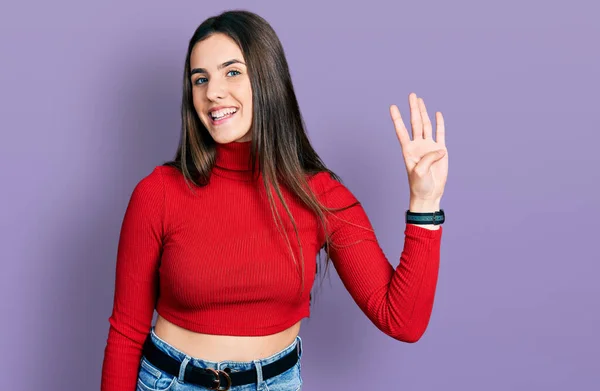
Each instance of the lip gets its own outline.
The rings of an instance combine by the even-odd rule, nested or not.
[[[215,111],[223,109],[230,108],[238,109],[238,107],[234,106],[219,106],[211,108],[208,111],[209,114]]]
[[[218,120],[214,120],[210,113],[211,112],[215,110],[219,110],[220,108],[214,108],[216,109],[211,109],[208,116],[210,121],[213,126],[217,126],[225,123],[234,117],[239,111],[240,110],[236,108],[236,112],[229,116],[225,118]],[[225,108],[226,107],[221,107],[221,108]],[[231,107],[234,108],[236,107]]]

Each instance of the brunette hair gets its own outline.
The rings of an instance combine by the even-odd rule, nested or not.
[[[216,33],[225,34],[236,42],[243,54],[251,83],[253,104],[251,160],[253,174],[260,170],[275,222],[283,228],[283,222],[277,210],[270,188],[274,189],[294,227],[301,257],[302,293],[304,289],[304,257],[296,224],[281,191],[282,184],[317,215],[324,231],[325,243],[323,247],[327,253],[325,274],[330,256],[330,238],[324,214],[349,208],[359,203],[357,202],[343,208],[328,208],[321,204],[308,184],[307,176],[326,171],[333,179],[341,182],[340,178],[327,168],[313,148],[307,136],[304,123],[293,87],[288,65],[281,42],[270,24],[257,14],[244,10],[231,10],[209,18],[199,25],[189,42],[184,68],[181,113],[182,124],[180,141],[174,160],[163,164],[180,170],[191,188],[190,182],[197,186],[208,185],[216,154],[215,143],[193,107],[190,62],[191,51],[197,43]],[[289,237],[284,235],[295,263],[296,259],[289,241]]]

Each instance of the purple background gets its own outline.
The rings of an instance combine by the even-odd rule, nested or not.
[[[123,215],[134,185],[157,165],[173,156],[179,136],[180,85],[187,41],[201,20],[226,9],[242,7],[259,13],[273,25],[284,45],[301,107],[315,149],[363,203],[390,262],[396,267],[403,242],[403,213],[408,205],[408,187],[402,155],[388,112],[389,103],[398,103],[408,126],[408,94],[413,91],[424,98],[430,113],[444,112],[450,161],[449,178],[441,206],[447,211],[438,291],[430,325],[422,340],[415,344],[398,343],[377,330],[359,310],[333,271],[318,292],[311,319],[303,322],[301,335],[304,339],[303,376],[306,390],[597,390],[600,382],[600,305],[598,238],[600,161],[598,10],[591,1],[556,6],[544,1],[440,1],[300,2],[180,1],[74,2],[3,2],[0,8],[0,113],[2,176],[0,235],[2,243],[0,349],[0,388],[8,390],[97,390],[112,305],[116,248]]]

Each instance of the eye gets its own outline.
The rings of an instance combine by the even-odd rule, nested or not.
[[[194,81],[194,84],[197,85],[205,84],[207,82],[207,78],[200,77]],[[241,74],[241,72],[237,70],[229,70],[231,71],[227,72],[227,75],[229,75],[233,72],[235,72],[236,73],[230,76],[236,76],[240,74]]]
[[[202,80],[208,80],[205,78],[199,77],[201,78],[196,79],[194,83],[194,84],[199,85],[199,84],[203,84],[206,82]]]

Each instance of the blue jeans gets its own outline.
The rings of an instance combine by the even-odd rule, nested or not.
[[[255,370],[257,374],[257,383],[235,386],[231,387],[229,391],[300,391],[302,383],[300,359],[294,367],[274,377],[267,379],[263,379],[262,372],[262,367],[276,360],[297,348],[301,358],[302,352],[302,338],[298,335],[294,342],[279,352],[269,357],[251,361],[228,361],[214,362],[192,357],[179,350],[158,337],[152,326],[150,336],[154,344],[161,350],[181,362],[179,376],[175,377],[155,367],[142,356],[138,376],[137,391],[193,391],[210,390],[206,387],[183,382],[183,375],[188,364],[203,368],[210,368],[216,370],[223,370],[228,367],[233,372]]]

